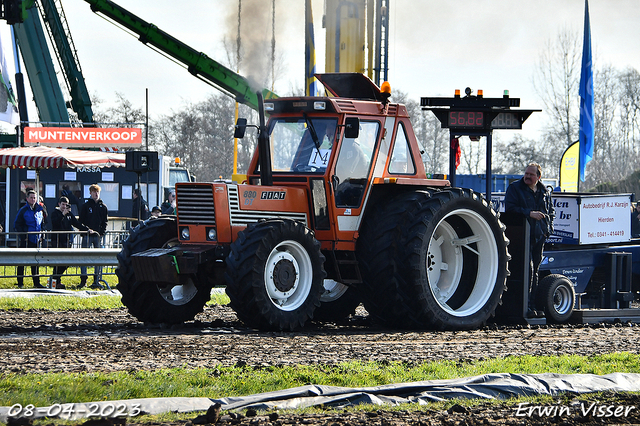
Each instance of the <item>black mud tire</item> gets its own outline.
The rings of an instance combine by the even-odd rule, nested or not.
[[[230,299],[230,305],[241,321],[251,327],[266,330],[295,330],[303,327],[307,321],[313,318],[315,310],[320,304],[320,296],[323,291],[323,281],[326,275],[323,265],[325,259],[320,250],[320,244],[315,238],[311,230],[299,222],[285,219],[273,219],[252,224],[243,231],[239,232],[237,239],[231,245],[230,255],[226,259],[227,268],[225,275],[227,283],[226,292]]]
[[[124,242],[122,250],[117,256],[119,264],[116,273],[119,282],[117,288],[122,295],[122,302],[133,316],[144,323],[174,325],[193,320],[198,313],[202,312],[205,305],[210,298],[211,289],[214,284],[207,278],[213,276],[209,271],[203,271],[193,276],[184,277],[184,285],[176,287],[182,292],[171,292],[172,286],[167,283],[159,283],[140,281],[136,280],[131,261],[131,255],[148,249],[166,247],[177,242],[177,225],[175,217],[161,217],[156,219],[143,222],[131,231],[129,238]],[[175,298],[176,294],[182,294],[182,298]]]
[[[369,313],[391,325],[406,328],[420,328],[461,330],[481,327],[493,316],[505,290],[508,273],[508,241],[504,233],[505,227],[481,195],[466,189],[451,188],[446,190],[421,190],[402,195],[389,202],[375,214],[368,218],[361,234],[363,241],[359,243],[360,260],[366,277],[363,295],[365,306]]]
[[[314,316],[314,320],[325,322],[340,322],[345,320],[355,313],[356,308],[360,305],[360,297],[357,290],[354,288],[332,280],[325,279],[323,284],[324,290],[320,299],[321,304],[315,311]]]
[[[537,306],[542,309],[548,322],[559,324],[567,322],[573,313],[575,302],[575,290],[573,284],[566,276],[559,274],[550,274],[542,279],[538,285],[537,294]]]
[[[394,327],[409,328],[422,326],[415,314],[419,312],[419,306],[414,303],[407,304],[408,298],[403,292],[398,283],[399,278],[397,260],[404,228],[421,201],[429,198],[430,194],[426,192],[412,192],[399,195],[369,208],[363,221],[356,247],[356,254],[363,282],[358,288],[359,296],[365,308],[373,320],[381,325]]]
[[[505,235],[505,227],[499,220],[498,215],[481,195],[469,189],[453,188],[433,193],[422,203],[409,223],[402,241],[399,259],[401,281],[400,286],[405,289],[410,300],[418,300],[421,306],[420,321],[430,328],[441,330],[475,329],[484,326],[487,320],[493,316],[506,288],[509,256],[507,247],[509,242]]]

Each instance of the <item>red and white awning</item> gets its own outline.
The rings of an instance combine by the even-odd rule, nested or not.
[[[39,146],[33,147],[25,147],[0,149],[0,167],[23,167],[32,169],[55,168],[96,167],[125,167],[125,154],[96,151],[89,151],[70,149],[54,148]]]

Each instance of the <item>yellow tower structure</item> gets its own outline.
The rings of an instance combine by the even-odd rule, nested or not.
[[[324,25],[326,29],[326,47],[325,72],[354,72],[365,73],[365,47],[366,17],[365,10],[366,0],[326,0],[325,7]]]

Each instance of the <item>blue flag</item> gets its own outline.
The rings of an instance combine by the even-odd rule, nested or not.
[[[315,46],[311,0],[306,0],[305,5],[305,91],[306,96],[318,96],[318,82],[314,75],[316,74],[315,51]]]
[[[579,156],[580,180],[584,182],[586,164],[592,160],[594,148],[594,102],[593,79],[590,24],[588,5],[588,0],[585,0],[585,13],[582,66],[579,91],[580,103],[579,136],[580,147]]]

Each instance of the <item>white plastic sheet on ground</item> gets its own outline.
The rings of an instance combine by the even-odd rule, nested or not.
[[[39,288],[28,288],[26,289],[0,289],[0,298],[18,297],[31,298],[43,296],[58,296],[77,297],[84,298],[98,296],[107,296],[122,297],[119,291],[113,289],[109,290],[80,290],[76,291],[72,290],[52,289],[46,288],[41,289]]]
[[[280,409],[294,409],[318,405],[341,407],[366,403],[380,405],[395,405],[403,403],[411,403],[422,404],[454,398],[481,399],[504,399],[512,397],[535,395],[555,395],[563,393],[583,394],[597,392],[627,392],[640,391],[640,374],[628,373],[614,373],[601,376],[590,374],[563,375],[550,373],[540,374],[519,374],[499,373],[457,379],[425,381],[356,388],[310,385],[289,389],[247,396],[217,399],[201,398],[155,398],[120,401],[103,401],[90,403],[64,404],[72,407],[56,417],[74,420],[93,417],[92,413],[107,413],[118,407],[124,407],[125,413],[131,413],[134,407],[142,414],[160,414],[166,412],[180,412],[205,411],[217,401],[222,405],[222,410],[242,410],[251,408],[259,410]],[[33,418],[41,418],[58,411],[58,406],[38,407]],[[0,422],[6,423],[11,407],[0,407]]]

